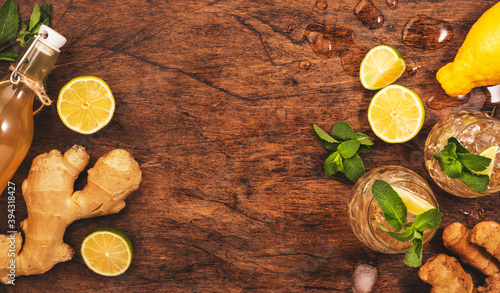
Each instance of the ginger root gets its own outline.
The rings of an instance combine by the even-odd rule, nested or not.
[[[82,191],[73,192],[73,185],[78,176],[85,168],[89,161],[89,157],[83,147],[75,146],[63,155],[57,150],[42,154],[34,159],[28,177],[22,184],[22,191],[27,206],[28,218],[20,224],[25,234],[24,244],[20,233],[0,236],[0,281],[6,285],[13,280],[9,266],[14,262],[15,270],[15,276],[39,274],[45,273],[58,263],[70,260],[74,254],[74,250],[62,241],[67,226],[75,220],[94,217],[117,213],[126,206],[124,200],[129,194],[138,189],[142,176],[139,166],[132,156],[126,151],[118,149],[110,152],[99,159],[93,168],[88,171],[88,182]],[[8,251],[15,242],[15,253],[9,255]]]
[[[478,292],[481,293],[486,293],[490,292],[492,293],[496,293],[500,292],[500,274],[495,274],[495,275],[487,277],[485,280],[485,284],[483,286],[479,286],[478,288]]]
[[[423,281],[433,286],[430,293],[465,293],[478,292],[474,286],[471,276],[465,272],[456,258],[443,254],[439,254],[428,259],[426,263],[419,269],[418,275]]]
[[[475,225],[471,233],[471,241],[474,243],[483,247],[492,255],[497,259],[500,260],[500,224],[493,221],[484,221]]]
[[[464,262],[477,269],[487,276],[492,276],[500,271],[500,263],[482,247],[478,246],[477,244],[471,243],[471,230],[460,223],[456,222],[449,225],[444,229],[442,238],[445,246],[447,248],[456,255]]]

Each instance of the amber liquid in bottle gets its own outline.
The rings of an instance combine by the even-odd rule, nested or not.
[[[3,192],[9,181],[12,178],[27,154],[32,142],[34,129],[33,114],[33,101],[36,94],[24,83],[20,81],[17,85],[10,82],[11,71],[4,77],[0,81],[0,192]],[[27,45],[24,52],[20,54],[18,61],[11,67],[11,70],[16,66],[23,55],[27,54],[26,60],[19,68],[20,73],[36,82],[43,83],[53,66],[59,54],[59,50],[39,40],[34,45],[31,51],[27,50],[31,44]]]

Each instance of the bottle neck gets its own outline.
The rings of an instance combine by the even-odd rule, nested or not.
[[[26,55],[25,61],[19,66],[19,72],[24,75],[36,82],[43,84],[47,77],[50,73],[59,55],[59,50],[56,49],[45,43],[42,38],[36,42],[33,48],[28,52],[28,48],[30,48],[32,40],[25,48],[15,63],[11,67],[11,71],[17,66],[24,55]]]

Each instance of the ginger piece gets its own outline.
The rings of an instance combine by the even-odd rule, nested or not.
[[[124,150],[113,150],[99,159],[93,168],[88,171],[88,183],[83,190],[73,192],[73,185],[78,176],[85,168],[90,158],[83,147],[75,146],[62,155],[57,149],[40,155],[34,159],[27,179],[22,183],[22,189],[29,217],[20,224],[25,234],[24,244],[20,234],[0,235],[0,270],[0,281],[5,284],[12,282],[14,276],[39,274],[45,273],[58,263],[70,260],[74,254],[74,250],[62,241],[67,226],[76,220],[117,213],[126,206],[124,200],[129,194],[138,189],[142,176],[139,166],[132,156]],[[8,275],[13,272],[8,267],[12,262],[15,267],[15,275]],[[9,249],[15,250],[15,257],[11,258]],[[12,247],[13,241],[15,248]]]
[[[478,292],[474,286],[471,276],[465,272],[456,258],[443,254],[439,254],[428,259],[426,263],[420,268],[418,274],[421,279],[432,286],[431,293],[465,293]]]
[[[442,238],[445,246],[456,255],[464,262],[477,269],[487,276],[491,276],[499,272],[500,272],[500,263],[482,247],[471,242],[471,230],[460,223],[456,222],[449,225],[444,229]]]
[[[472,229],[471,234],[471,242],[483,247],[492,255],[498,260],[500,260],[500,224],[493,221],[484,221],[479,223]]]
[[[489,293],[489,292],[493,293],[500,292],[500,274],[495,274],[495,275],[487,277],[485,280],[485,284],[482,286],[478,287],[478,292],[481,293]]]

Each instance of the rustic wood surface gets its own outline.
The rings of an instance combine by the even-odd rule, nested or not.
[[[86,146],[92,158],[90,166],[102,155],[114,148],[123,148],[131,152],[142,167],[143,177],[140,189],[127,199],[127,206],[119,214],[75,222],[67,228],[64,241],[77,250],[74,259],[57,265],[45,275],[18,277],[15,287],[0,285],[0,291],[33,292],[37,291],[198,292],[350,292],[353,268],[360,263],[370,263],[377,267],[379,275],[374,292],[426,292],[431,288],[417,277],[417,270],[404,266],[402,255],[387,255],[371,251],[357,240],[348,225],[346,199],[353,184],[340,174],[330,177],[323,174],[322,165],[328,153],[312,135],[310,124],[314,122],[324,129],[330,129],[336,121],[348,121],[356,131],[364,131],[376,140],[369,154],[362,155],[367,171],[379,166],[395,164],[415,170],[431,183],[443,213],[443,223],[432,241],[424,247],[424,259],[445,251],[441,238],[443,227],[456,220],[471,226],[483,219],[500,220],[498,195],[476,199],[461,199],[445,193],[432,182],[424,166],[423,147],[431,127],[446,114],[464,108],[481,109],[487,95],[479,88],[462,101],[447,98],[435,78],[436,70],[452,60],[473,23],[497,1],[400,0],[396,9],[391,10],[384,0],[373,1],[384,15],[384,24],[378,29],[367,29],[353,13],[357,0],[327,0],[317,5],[316,1],[259,0],[255,1],[172,1],[150,0],[97,1],[48,0],[52,7],[51,26],[69,39],[46,85],[49,95],[55,99],[64,84],[76,76],[93,75],[103,78],[113,91],[117,104],[115,116],[109,126],[94,135],[80,135],[66,128],[59,119],[55,107],[48,107],[35,116],[35,134],[31,150],[12,180],[18,188],[16,217],[21,220],[27,216],[20,189],[35,155],[54,149],[65,150],[76,143]],[[363,90],[358,77],[346,74],[339,54],[323,58],[315,54],[303,35],[306,26],[313,23],[353,30],[355,46],[370,48],[382,42],[398,49],[415,72],[406,73],[397,83],[410,88],[420,95],[427,109],[425,125],[417,137],[404,144],[388,144],[375,137],[365,116],[373,91]],[[134,258],[130,269],[120,277],[109,278],[96,275],[86,267],[79,252],[80,244],[87,234],[103,226],[115,226],[129,235],[134,246]],[[444,46],[433,51],[404,45],[401,39],[405,22],[418,14],[450,22],[454,37]],[[21,18],[28,18],[35,1],[19,0]],[[0,229],[6,230],[6,196],[0,199]],[[478,286],[483,283],[483,276],[466,266]],[[298,67],[301,61],[310,61],[309,70]],[[1,61],[0,70],[7,74],[8,62]],[[84,173],[75,186],[81,189],[85,183]]]

